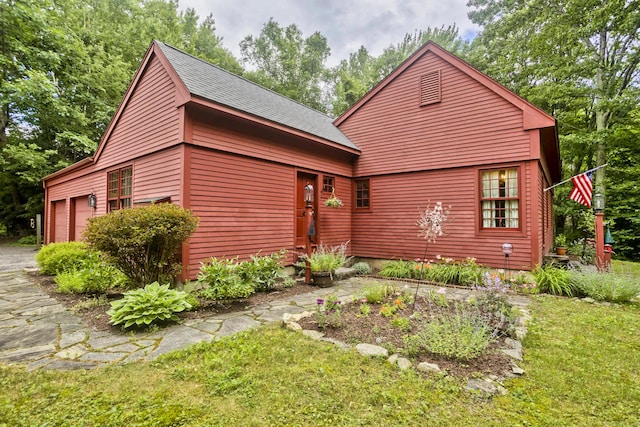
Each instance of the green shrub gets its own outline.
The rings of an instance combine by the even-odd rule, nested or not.
[[[354,264],[351,268],[355,270],[358,275],[366,275],[371,274],[372,270],[371,266],[368,263],[364,262],[358,262]]]
[[[374,283],[367,286],[363,289],[363,295],[366,300],[368,304],[382,304],[387,297],[392,294],[396,292],[397,288],[393,285],[385,283]]]
[[[312,272],[326,272],[333,273],[336,269],[345,265],[349,259],[346,255],[346,251],[348,242],[332,247],[319,244],[309,259],[310,268]]]
[[[77,270],[72,270],[70,271],[64,271],[57,274],[54,280],[57,285],[57,291],[61,293],[67,294],[72,293],[85,293],[85,281],[83,277],[81,272]]]
[[[122,325],[123,329],[133,326],[149,325],[153,323],[169,320],[179,320],[175,313],[190,309],[191,305],[187,301],[187,292],[169,289],[169,285],[160,285],[157,281],[141,289],[137,289],[126,292],[123,298],[111,303],[112,308],[107,313],[110,317],[110,322],[114,325]]]
[[[28,235],[30,236],[25,236],[21,238],[17,241],[17,244],[22,245],[36,245],[37,243],[37,236],[33,235]]]
[[[482,280],[482,275],[488,270],[475,263],[475,259],[469,259],[460,262],[452,261],[441,263],[432,263],[428,269],[424,269],[425,273],[425,278],[432,281],[444,284],[450,284],[468,286],[473,286],[479,284]]]
[[[172,281],[180,271],[180,249],[182,244],[197,228],[198,220],[191,212],[173,204],[162,203],[138,208],[117,210],[106,215],[89,219],[84,232],[84,238],[90,246],[109,255],[111,262],[121,270],[135,284],[139,285],[156,281]]]
[[[556,295],[560,295],[573,296],[577,294],[577,290],[571,280],[570,274],[567,270],[551,266],[552,265],[542,266],[538,265],[532,272],[539,290],[541,292]]]
[[[42,247],[36,256],[36,260],[40,268],[41,273],[47,275],[55,275],[62,272],[69,272],[77,269],[81,267],[83,261],[89,257],[87,247],[84,243],[72,241],[73,242],[66,242],[52,243]]]
[[[442,313],[433,319],[421,323],[418,333],[405,337],[405,346],[410,355],[416,355],[422,352],[427,352],[459,360],[468,361],[482,355],[492,342],[491,328],[479,318],[473,314],[462,312],[458,312],[454,314]]]
[[[237,268],[237,272],[241,279],[245,282],[251,283],[256,291],[267,291],[272,290],[277,283],[285,278],[284,269],[282,265],[282,260],[287,252],[283,250],[280,252],[265,256],[251,256],[251,261],[244,261],[238,264]]]
[[[223,259],[219,260],[213,256],[208,264],[202,264],[198,276],[198,282],[207,286],[200,291],[200,295],[207,299],[220,300],[246,298],[255,292],[255,288],[251,282],[244,279],[239,275],[237,259]]]
[[[583,294],[599,301],[622,302],[627,302],[640,295],[640,282],[632,276],[629,276],[613,273],[583,272],[581,273],[573,273],[571,277],[572,282],[576,288],[580,290]]]
[[[412,278],[417,277],[418,271],[415,269],[419,267],[419,265],[413,261],[393,260],[385,263],[379,273],[381,276],[391,278]]]
[[[95,252],[88,252],[88,257],[80,263],[80,267],[74,269],[70,271],[61,272],[56,276],[55,281],[58,286],[58,291],[62,293],[102,293],[111,288],[120,287],[124,287],[128,284],[128,280],[124,274],[114,266],[109,264],[104,261],[99,253]]]

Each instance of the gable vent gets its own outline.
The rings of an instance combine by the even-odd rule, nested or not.
[[[441,74],[440,69],[421,76],[420,83],[420,106],[441,102]]]

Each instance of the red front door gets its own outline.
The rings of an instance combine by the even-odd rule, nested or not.
[[[297,176],[296,189],[296,249],[303,249],[306,244],[306,238],[308,230],[305,227],[304,215],[305,209],[304,192],[304,188],[307,184],[311,184],[314,188],[314,196],[315,198],[313,206],[315,211],[318,191],[317,190],[317,175],[302,172],[298,172]],[[318,225],[317,218],[314,216],[316,231],[316,235],[318,231],[317,227]]]

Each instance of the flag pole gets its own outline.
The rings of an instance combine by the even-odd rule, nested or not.
[[[543,190],[545,192],[558,186],[568,182],[570,181],[576,176],[595,171],[608,165],[606,162],[605,164],[573,176],[565,180],[548,187]]]

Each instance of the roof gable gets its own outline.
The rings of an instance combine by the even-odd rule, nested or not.
[[[359,150],[357,146],[344,135],[333,123],[333,118],[308,107],[200,59],[194,57],[166,44],[156,41],[152,44],[158,47],[190,94],[197,97],[225,106],[242,113],[246,113],[338,144],[353,150]]]
[[[354,113],[427,53],[431,52],[500,96],[523,112],[524,130],[551,127],[555,127],[555,119],[550,115],[519,96],[467,63],[441,47],[432,41],[428,41],[367,93],[344,113],[333,122],[338,127]]]

